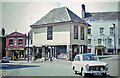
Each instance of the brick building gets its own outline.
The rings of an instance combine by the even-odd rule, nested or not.
[[[26,34],[23,34],[18,32],[14,32],[6,36],[6,56],[10,58],[12,60],[24,60],[25,58],[25,53],[26,55],[25,51],[26,39]]]

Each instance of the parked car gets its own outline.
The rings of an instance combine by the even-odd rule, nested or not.
[[[9,58],[7,57],[2,57],[1,63],[2,62],[3,63],[4,62],[9,63]]]
[[[74,70],[75,74],[78,72],[80,72],[82,76],[86,76],[87,74],[96,75],[106,76],[108,72],[108,64],[104,62],[99,61],[99,59],[96,54],[80,54],[76,55],[73,62],[72,63],[72,69]]]

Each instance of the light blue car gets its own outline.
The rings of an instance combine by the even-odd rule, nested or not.
[[[9,63],[9,58],[7,57],[3,57],[1,62],[4,63],[4,62]]]

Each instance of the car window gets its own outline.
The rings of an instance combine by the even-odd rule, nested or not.
[[[83,55],[83,61],[98,61],[98,59],[96,55]]]
[[[80,61],[80,56],[78,56],[77,59],[77,61]]]

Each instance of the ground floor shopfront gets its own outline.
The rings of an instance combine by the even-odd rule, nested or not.
[[[33,57],[34,55],[35,59],[40,58],[45,58],[45,60],[51,60],[52,58],[63,59],[69,60],[73,60],[73,58],[74,58],[76,54],[87,53],[87,46],[83,45],[45,45],[41,46],[40,47],[38,46],[33,46],[32,50],[29,50],[29,55],[26,50],[26,55],[26,56],[30,56],[29,59]],[[25,49],[27,50],[29,49]]]
[[[25,60],[26,53],[25,52],[25,48],[21,47],[18,48],[17,46],[17,48],[13,47],[9,47],[7,48],[6,49],[6,57],[9,57],[10,60],[17,60],[15,61],[21,60]]]
[[[98,55],[113,54],[119,54],[120,53],[120,49],[116,49],[115,51],[115,48],[111,47],[106,47],[102,45],[97,45],[99,46],[95,46],[91,48],[92,47],[88,47],[88,53],[94,53]]]

